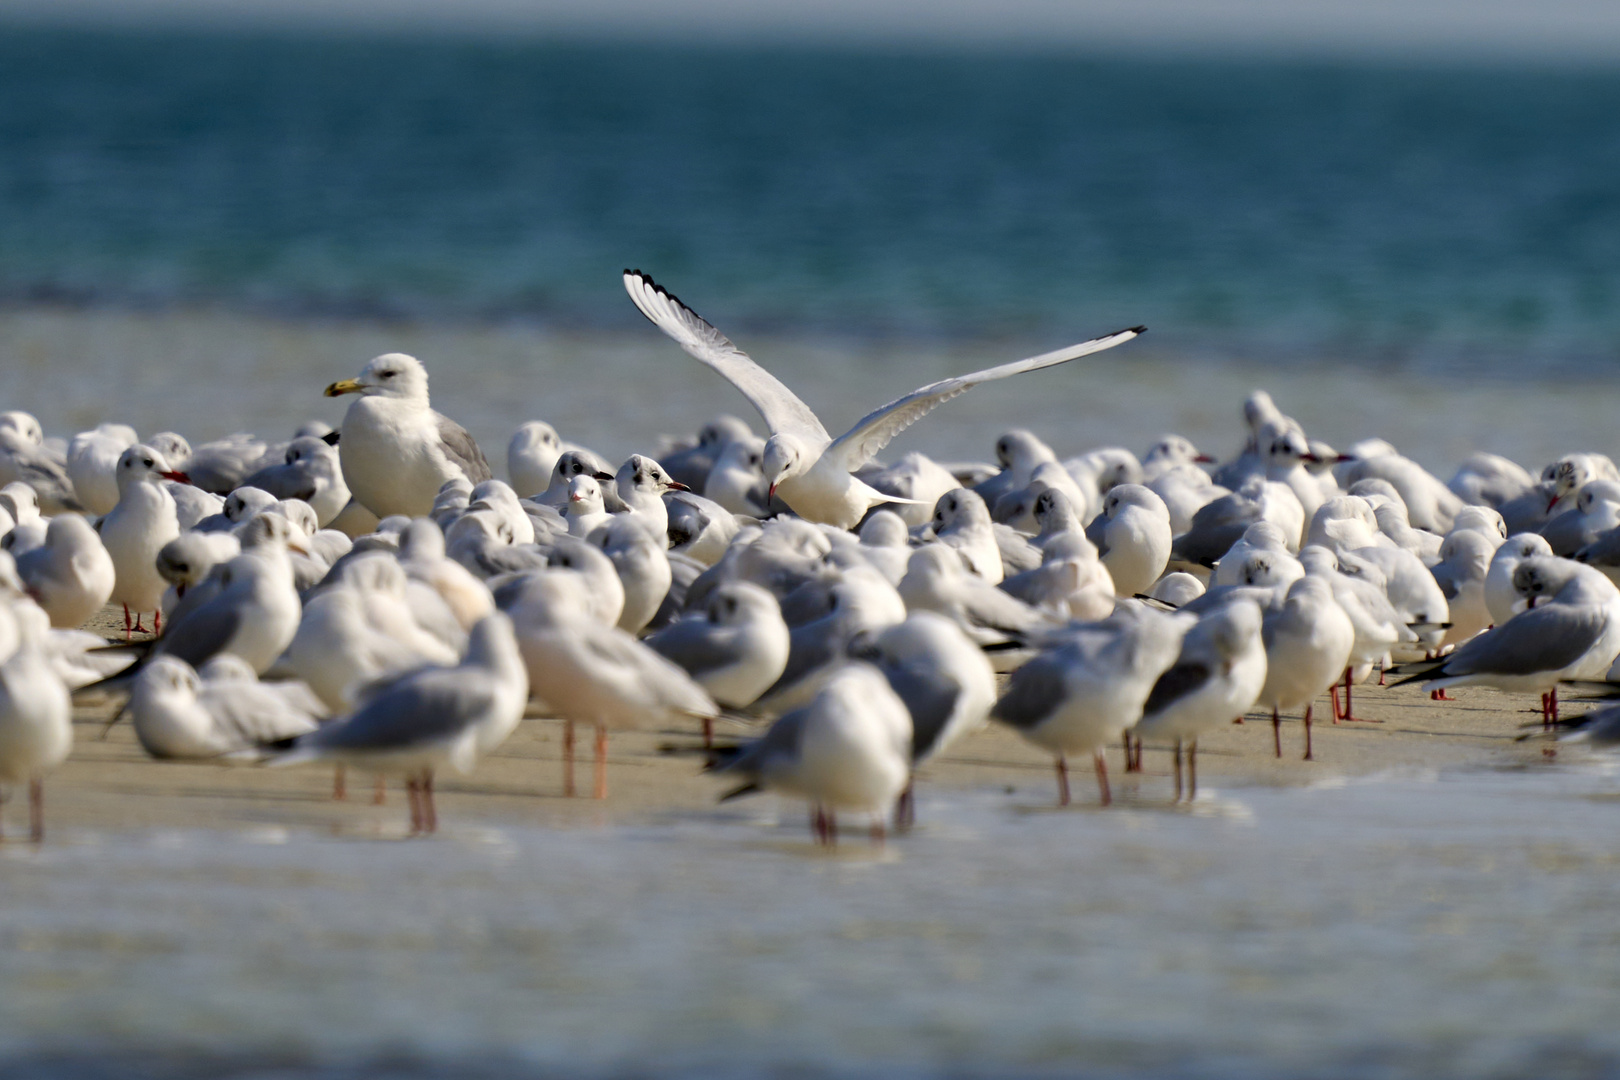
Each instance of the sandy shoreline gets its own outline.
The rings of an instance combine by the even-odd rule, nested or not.
[[[320,767],[272,768],[152,760],[141,749],[127,720],[100,737],[116,706],[110,702],[76,706],[74,753],[47,782],[47,824],[51,830],[269,826],[396,835],[405,827],[406,805],[397,783],[391,783],[385,806],[373,806],[371,777],[351,774],[347,800],[332,800],[332,770]],[[1400,768],[1428,769],[1542,762],[1549,741],[1515,741],[1535,716],[1533,699],[1480,689],[1453,691],[1456,701],[1434,702],[1420,689],[1367,686],[1355,688],[1356,715],[1378,723],[1312,724],[1316,761],[1302,761],[1303,729],[1297,717],[1283,719],[1281,760],[1275,757],[1269,717],[1257,714],[1202,741],[1198,775],[1205,786],[1306,785]],[[671,748],[697,749],[697,731],[617,732],[610,738],[607,801],[563,795],[562,723],[528,718],[500,750],[481,761],[471,777],[443,774],[437,784],[441,823],[487,822],[553,827],[642,823],[711,810],[726,785],[701,773],[701,756]],[[922,790],[1000,791],[1024,804],[1056,798],[1051,759],[1004,727],[994,726],[959,743],[920,773]],[[1121,750],[1109,751],[1110,779],[1117,802],[1169,803],[1173,789],[1168,749],[1148,744],[1143,774],[1123,773]],[[1096,807],[1097,792],[1089,761],[1070,762],[1076,807]],[[576,789],[588,795],[591,788],[591,732],[583,727],[577,737]],[[7,837],[25,836],[23,800],[10,798],[3,812]],[[111,636],[122,620],[109,609],[88,627]],[[721,723],[721,739],[747,735],[742,725]],[[1328,713],[1325,695],[1317,714]]]

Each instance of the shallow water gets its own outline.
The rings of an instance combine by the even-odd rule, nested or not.
[[[1591,764],[1387,775],[1312,787],[1205,790],[1191,812],[1143,800],[1105,812],[1049,810],[1044,787],[926,793],[920,830],[876,851],[856,831],[831,855],[811,849],[797,808],[766,803],[630,826],[567,830],[450,825],[435,841],[387,842],[282,830],[59,834],[45,850],[0,850],[0,953],[8,989],[0,1015],[0,1066],[10,1075],[276,1075],[293,1068],[334,1076],[466,1075],[887,1076],[1588,1076],[1619,1069],[1615,905],[1620,836],[1611,825],[1620,775]]]

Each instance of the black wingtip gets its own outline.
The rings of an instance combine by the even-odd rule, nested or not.
[[[1409,684],[1425,682],[1435,678],[1441,678],[1445,676],[1435,674],[1434,669],[1418,673],[1390,684],[1391,688],[1404,686]]]
[[[1147,332],[1148,328],[1144,325],[1138,325],[1128,329],[1131,331],[1139,335]]]
[[[321,436],[322,440],[329,445],[338,445],[341,433],[338,429]]]

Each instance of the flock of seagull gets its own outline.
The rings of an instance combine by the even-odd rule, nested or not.
[[[833,842],[839,812],[909,822],[916,767],[993,720],[1054,756],[1061,803],[1070,801],[1067,760],[1091,756],[1103,804],[1110,800],[1104,748],[1122,746],[1126,770],[1140,769],[1144,742],[1174,748],[1176,799],[1195,796],[1198,738],[1257,709],[1272,713],[1272,750],[1281,757],[1280,716],[1301,711],[1308,760],[1314,702],[1329,693],[1335,722],[1355,720],[1351,687],[1390,668],[1432,690],[1479,685],[1540,696],[1547,725],[1558,723],[1558,686],[1620,681],[1620,473],[1603,454],[1570,453],[1534,476],[1505,458],[1475,453],[1446,484],[1378,439],[1335,452],[1257,391],[1245,402],[1246,447],[1219,467],[1181,436],[1161,437],[1144,456],[1108,447],[1065,459],[1029,430],[1010,430],[995,443],[996,463],[875,460],[892,438],[934,408],[980,383],[1054,366],[1131,341],[1142,327],[920,388],[869,414],[836,439],[799,398],[646,274],[627,270],[623,283],[641,313],[691,355],[727,378],[761,414],[769,437],[722,415],[691,439],[613,465],[535,420],[513,435],[503,483],[467,431],[430,407],[426,369],[405,354],[380,355],[325,394],[358,394],[337,430],[313,422],[282,444],[243,434],[193,448],[182,436],[105,423],[66,442],[47,438],[27,412],[0,413],[0,783],[28,786],[32,838],[43,836],[42,777],[71,753],[73,700],[113,700],[153,758],[335,766],[334,796],[345,797],[347,769],[405,780],[412,834],[435,830],[434,772],[469,772],[528,716],[564,721],[564,790],[573,795],[575,725],[594,730],[594,795],[605,798],[609,731],[690,729],[729,798],[766,789],[807,800],[816,839]],[[1565,722],[1593,743],[1620,741],[1619,708]],[[123,607],[123,643],[80,629],[109,603]],[[754,738],[716,742],[719,719],[759,726]]]

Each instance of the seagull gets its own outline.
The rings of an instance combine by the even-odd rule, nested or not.
[[[1183,636],[1193,623],[1191,616],[1171,615],[1144,608],[1121,608],[1104,621],[1084,625],[1064,636],[1060,643],[1017,669],[990,716],[1014,728],[1030,742],[1055,754],[1060,806],[1070,803],[1066,756],[1081,753],[1093,754],[1102,805],[1111,802],[1102,750],[1140,720],[1144,706],[1158,678],[1176,662]]]
[[[155,759],[211,759],[312,732],[320,725],[316,715],[296,707],[268,685],[258,683],[249,670],[246,681],[231,673],[229,677],[204,680],[192,666],[177,657],[164,655],[147,665],[136,679],[127,709],[142,747]]]
[[[714,770],[717,775],[743,778],[744,784],[722,796],[721,802],[767,788],[806,799],[812,804],[812,828],[817,841],[831,845],[836,839],[836,813],[841,810],[871,814],[873,838],[882,841],[882,819],[909,781],[911,763],[912,721],[905,704],[876,667],[858,662],[844,664],[825,681],[809,704],[783,715],[762,737],[744,746],[732,759]]]
[[[1534,605],[1459,647],[1442,661],[1394,685],[1423,681],[1428,689],[1444,689],[1451,686],[1484,685],[1507,691],[1530,691],[1543,693],[1550,721],[1556,721],[1556,686],[1561,681],[1602,681],[1620,652],[1620,592],[1602,573],[1570,560],[1548,556],[1532,556],[1521,561],[1512,574],[1515,591]]]
[[[1156,680],[1143,708],[1143,718],[1134,726],[1136,739],[1174,738],[1176,797],[1181,798],[1181,756],[1183,740],[1188,740],[1189,800],[1197,799],[1196,749],[1199,735],[1230,723],[1253,707],[1267,678],[1267,654],[1262,638],[1262,612],[1252,600],[1238,599],[1207,614],[1184,636],[1177,661]]]
[[[1316,697],[1336,683],[1340,674],[1348,667],[1356,636],[1355,625],[1334,598],[1332,585],[1321,576],[1306,576],[1291,584],[1282,606],[1264,612],[1262,633],[1267,656],[1267,673],[1257,703],[1272,710],[1276,757],[1281,757],[1279,712],[1304,706],[1305,760],[1313,760],[1311,741],[1312,706]]]
[[[415,670],[379,690],[356,711],[295,740],[268,763],[278,767],[322,760],[383,773],[403,773],[410,804],[412,834],[432,833],[438,824],[433,799],[433,771],[448,765],[463,774],[470,773],[479,756],[494,750],[515,730],[523,715],[529,686],[509,618],[494,611],[473,627],[465,657],[454,667],[429,666]]]
[[[684,718],[712,719],[719,710],[712,698],[679,667],[615,626],[604,625],[588,612],[590,588],[583,574],[553,570],[525,574],[497,591],[496,601],[512,616],[521,655],[535,697],[570,726],[565,730],[565,792],[572,794],[572,723],[585,721],[595,726],[596,744],[595,797],[606,798],[606,754],[608,729],[656,728]]]
[[[115,470],[120,498],[98,524],[98,533],[115,567],[115,585],[109,599],[124,606],[126,639],[130,631],[130,610],[136,612],[134,630],[141,630],[139,615],[147,611],[158,612],[167,583],[157,571],[156,556],[163,546],[180,534],[174,499],[160,481],[167,479],[184,479],[183,475],[172,471],[161,455],[151,448],[138,443],[121,453]],[[161,629],[161,616],[156,618],[154,629]]]
[[[962,737],[985,727],[997,696],[996,675],[987,657],[950,619],[933,612],[923,611],[911,614],[904,622],[882,631],[869,643],[852,643],[852,653],[877,665],[908,709],[912,724],[910,758],[913,771]],[[896,824],[903,827],[914,823],[913,783],[909,781],[896,809]]]
[[[263,468],[246,477],[240,486],[260,488],[278,499],[299,499],[309,504],[316,514],[320,528],[325,528],[340,515],[352,497],[343,477],[339,450],[324,438],[305,436],[293,440],[286,449],[283,463]]]
[[[652,620],[662,606],[672,584],[673,574],[663,538],[654,539],[641,524],[626,515],[618,515],[592,531],[588,542],[599,547],[612,563],[622,586],[624,601],[617,622],[619,627],[633,634],[641,632]]]
[[[100,516],[109,513],[118,502],[117,466],[122,452],[139,441],[134,429],[123,424],[102,423],[94,429],[76,434],[69,444],[67,463],[68,475],[79,500],[91,514]]]
[[[647,646],[680,666],[724,708],[741,709],[751,705],[778,681],[787,665],[791,637],[774,596],[766,590],[745,580],[721,583],[710,592],[701,609],[678,620],[644,640]]]
[[[573,477],[568,484],[568,502],[564,514],[570,536],[583,539],[598,527],[607,523],[610,516],[604,508],[603,491],[598,481],[591,475],[581,474]]]
[[[1086,530],[1087,537],[1094,544],[1120,595],[1130,597],[1149,590],[1165,570],[1170,554],[1172,539],[1168,510],[1160,497],[1148,488],[1135,484],[1120,484],[1110,489],[1103,501],[1103,510]]]
[[[523,497],[532,497],[546,490],[557,459],[565,450],[553,425],[539,420],[529,420],[520,425],[508,444],[507,457],[508,473],[511,485]]]
[[[0,666],[0,782],[13,785],[28,784],[31,838],[36,844],[43,839],[43,774],[66,760],[73,742],[70,694],[57,676],[43,648],[49,630],[47,617],[35,605],[15,605],[12,609],[19,636],[18,648]]]
[[[334,382],[324,390],[328,398],[356,392],[361,395],[345,412],[339,445],[343,477],[357,501],[381,518],[392,514],[427,515],[444,481],[461,475],[475,485],[491,478],[490,466],[472,438],[460,425],[429,407],[428,376],[420,361],[405,354],[390,353],[375,357],[365,365],[357,378]]]
[[[67,512],[52,518],[47,528],[45,543],[22,554],[16,558],[17,570],[29,593],[49,615],[53,627],[68,629],[79,627],[107,603],[114,587],[116,572],[113,562],[92,527],[77,513]]]
[[[806,519],[850,530],[872,507],[891,502],[911,502],[880,492],[852,475],[902,431],[940,404],[982,383],[1055,365],[1119,345],[1140,335],[1146,327],[1135,327],[1035,357],[926,385],[871,413],[845,434],[834,441],[809,407],[702,318],[640,271],[626,270],[624,286],[640,311],[691,355],[729,379],[759,411],[770,429],[763,465],[772,496],[778,491],[789,507]]]

